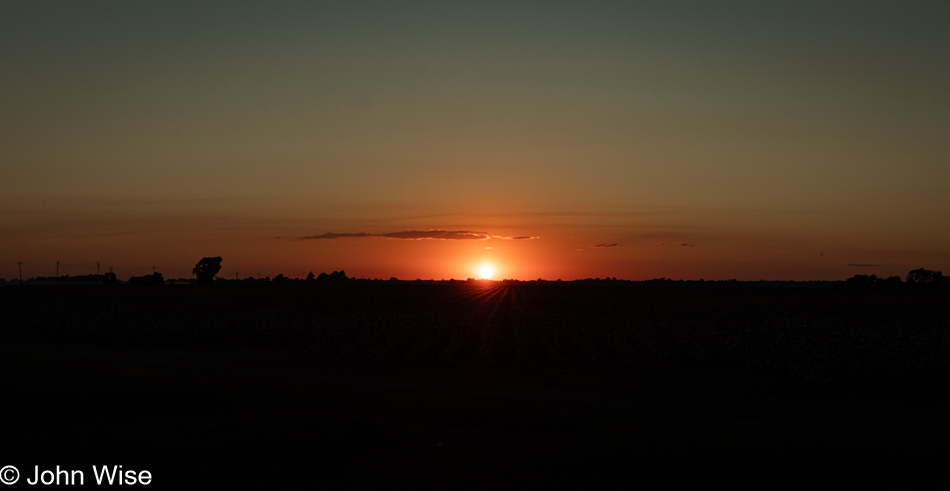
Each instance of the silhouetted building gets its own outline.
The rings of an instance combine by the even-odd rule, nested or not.
[[[134,276],[129,279],[128,283],[131,285],[143,286],[150,285],[162,285],[164,282],[163,277],[161,273],[156,272],[151,275],[141,276],[136,277]]]

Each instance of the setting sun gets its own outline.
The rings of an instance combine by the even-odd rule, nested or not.
[[[490,266],[485,266],[480,269],[480,274],[483,279],[490,279],[493,274],[493,270]]]

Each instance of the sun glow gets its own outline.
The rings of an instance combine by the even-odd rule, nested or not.
[[[480,269],[480,274],[483,279],[490,279],[494,272],[492,268],[488,266],[485,266]]]

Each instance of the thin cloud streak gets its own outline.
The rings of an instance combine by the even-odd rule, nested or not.
[[[602,244],[597,244],[591,245],[591,248],[604,248],[621,247],[622,245],[618,243],[600,243]]]
[[[361,232],[362,233],[334,233],[330,232],[320,235],[300,237],[297,240],[312,240],[329,239],[352,238],[380,238],[404,240],[423,240],[427,239],[442,240],[486,240],[490,239],[513,240],[523,240],[536,239],[539,237],[525,236],[515,236],[511,237],[490,235],[486,232],[464,231],[446,231],[435,229],[431,229],[426,231],[419,231],[415,230],[394,232],[377,234]]]
[[[529,240],[538,239],[541,237],[531,236],[491,236],[491,238],[495,238],[503,240]]]

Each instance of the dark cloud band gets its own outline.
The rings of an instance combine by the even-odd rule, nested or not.
[[[535,239],[539,237],[523,236],[506,237],[498,236],[493,236],[484,232],[464,231],[446,231],[435,229],[420,231],[413,230],[378,234],[364,233],[325,233],[321,235],[299,237],[299,240],[335,239],[344,238],[382,238],[406,240],[421,240],[425,239],[446,240],[483,240],[494,238],[505,240],[518,240]]]

